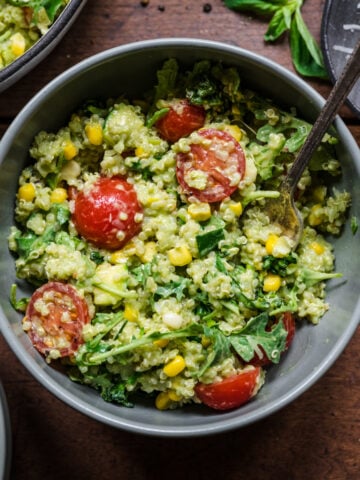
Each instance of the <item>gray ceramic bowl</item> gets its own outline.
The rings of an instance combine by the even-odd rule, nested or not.
[[[345,273],[345,282],[329,285],[328,294],[330,309],[318,326],[302,325],[291,348],[279,366],[271,368],[267,375],[267,383],[254,400],[237,410],[217,414],[202,406],[189,407],[173,411],[156,411],[151,401],[141,403],[131,410],[104,402],[96,392],[86,387],[73,383],[64,375],[45,363],[44,359],[33,348],[27,336],[22,332],[19,315],[11,308],[8,297],[11,284],[15,281],[14,261],[7,248],[7,236],[13,220],[13,205],[18,176],[28,157],[28,149],[35,134],[42,129],[53,130],[63,125],[71,112],[86,99],[97,97],[108,97],[124,93],[130,97],[148,89],[155,81],[155,72],[165,58],[176,57],[184,66],[200,59],[221,60],[240,69],[243,82],[269,96],[284,106],[295,106],[301,116],[313,121],[325,100],[302,80],[265,58],[232,46],[196,39],[161,39],[126,45],[106,51],[84,61],[62,74],[48,85],[23,109],[5,134],[0,145],[0,265],[1,303],[0,324],[4,337],[20,360],[37,380],[47,389],[72,407],[98,420],[122,429],[152,435],[174,436],[205,435],[237,428],[263,418],[290,403],[320,378],[341,353],[358,325],[360,313],[359,293],[360,289],[360,260],[358,236],[354,237],[348,224],[342,237],[334,241],[337,258],[337,270]],[[339,188],[345,188],[353,194],[352,214],[360,218],[360,199],[358,192],[360,177],[360,155],[358,146],[341,120],[337,118],[336,125],[339,138],[338,153],[344,168],[344,174]],[[30,295],[30,289],[24,284],[18,295]]]
[[[6,67],[0,70],[0,92],[4,91],[33,69],[37,65],[52,51],[61,40],[73,23],[88,0],[71,0],[45,35],[40,38],[38,42],[17,59]]]

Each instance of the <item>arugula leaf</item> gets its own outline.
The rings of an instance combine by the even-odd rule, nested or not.
[[[159,99],[165,99],[174,91],[178,75],[178,71],[179,69],[177,61],[174,59],[169,59],[164,63],[162,67],[157,73],[157,78],[158,82],[155,88],[154,101],[154,106]]]
[[[210,348],[210,352],[207,357],[200,369],[196,374],[197,377],[201,377],[209,367],[215,363],[221,363],[225,359],[231,356],[230,343],[228,339],[219,329],[215,328],[211,328],[204,326],[204,333],[205,337],[211,341],[212,345]]]
[[[176,296],[176,298],[179,302],[185,295],[184,290],[190,285],[190,280],[186,278],[180,278],[182,280],[169,282],[167,285],[159,286],[155,292],[155,296],[159,296],[165,298],[172,296]]]
[[[264,312],[253,318],[236,334],[231,334],[229,337],[229,341],[231,345],[242,359],[246,362],[252,361],[256,353],[259,353],[259,346],[263,349],[269,359],[274,363],[279,363],[281,353],[286,349],[286,342],[287,332],[282,321],[280,321],[269,331],[265,330],[268,324],[269,318],[268,313]]]

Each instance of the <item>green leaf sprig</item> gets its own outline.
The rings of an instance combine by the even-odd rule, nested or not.
[[[246,11],[271,17],[267,30],[264,36],[265,41],[272,42],[278,39],[288,30],[292,60],[296,71],[303,76],[310,77],[328,78],[324,64],[322,52],[316,41],[308,29],[302,16],[301,10],[304,0],[224,0],[225,5],[231,9],[239,11]]]

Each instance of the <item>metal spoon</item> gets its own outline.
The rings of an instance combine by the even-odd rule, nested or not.
[[[360,40],[355,47],[342,72],[331,92],[300,151],[293,164],[279,188],[280,197],[272,199],[267,199],[265,205],[265,210],[269,217],[271,223],[277,224],[281,227],[283,234],[290,238],[293,243],[293,249],[297,246],[301,236],[303,228],[303,219],[294,202],[294,192],[304,170],[334,118],[338,110],[346,99],[355,82],[360,74]]]

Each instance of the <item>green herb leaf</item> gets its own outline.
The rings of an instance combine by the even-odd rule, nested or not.
[[[255,354],[259,352],[259,347],[261,347],[269,359],[274,363],[279,363],[281,353],[285,350],[286,342],[287,332],[282,321],[278,322],[269,332],[266,329],[269,319],[268,314],[264,312],[250,320],[243,329],[236,334],[229,335],[229,340],[232,346],[238,354],[245,362],[249,362],[254,358]]]
[[[315,40],[309,31],[303,19],[299,9],[296,11],[291,23],[290,36],[290,45],[293,62],[296,69],[301,75],[313,77],[328,78],[328,76],[325,68],[321,51]]]
[[[358,220],[356,216],[352,216],[351,221],[351,229],[354,236],[358,230],[359,224],[358,225]]]
[[[196,235],[196,239],[197,245],[199,252],[199,257],[203,257],[213,250],[217,247],[219,242],[225,238],[224,231],[221,227],[221,229],[215,229],[200,235]]]
[[[10,292],[10,303],[14,309],[18,311],[25,312],[28,304],[29,302],[29,298],[25,297],[18,300],[16,297],[17,284],[12,284]]]
[[[188,287],[191,281],[187,278],[182,278],[178,281],[173,281],[165,285],[158,287],[154,295],[160,297],[167,298],[171,296],[176,296],[177,301],[179,301],[186,296],[184,292]]]
[[[271,272],[271,273],[279,275],[283,277],[287,275],[287,269],[289,265],[297,263],[297,258],[292,252],[286,256],[281,258],[277,258],[271,255],[265,256],[263,260],[263,269]]]

